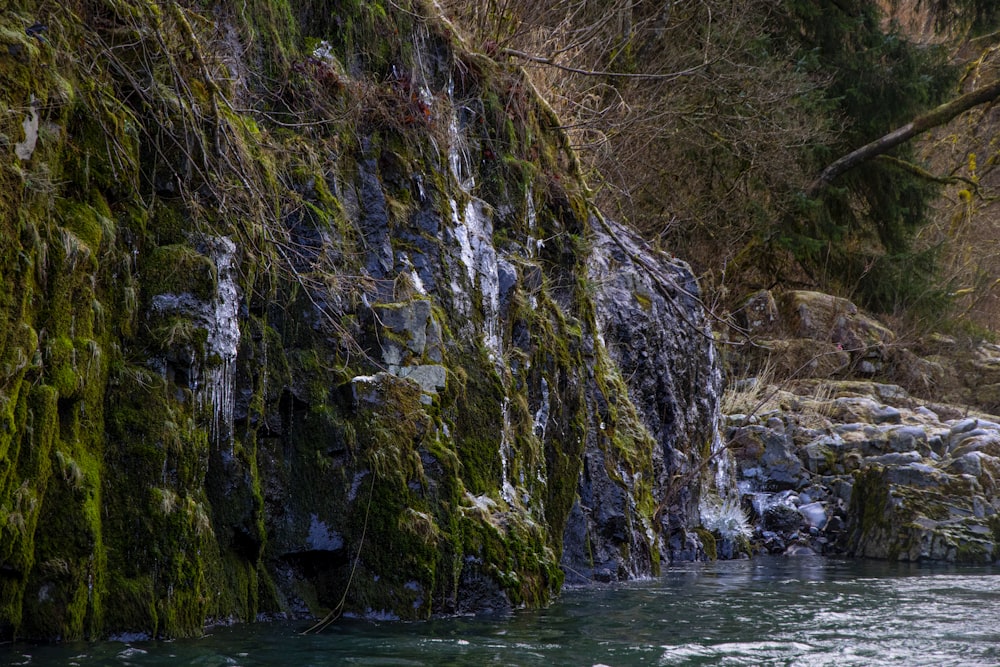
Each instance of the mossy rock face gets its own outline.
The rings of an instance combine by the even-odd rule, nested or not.
[[[558,593],[577,546],[588,545],[623,577],[654,572],[697,500],[698,486],[668,488],[706,455],[701,449],[706,405],[694,387],[714,386],[714,365],[695,333],[685,349],[652,332],[679,326],[660,295],[668,282],[699,324],[689,273],[658,258],[659,282],[614,282],[643,263],[610,256],[590,214],[578,166],[554,115],[520,72],[464,51],[451,30],[421,3],[270,3],[254,0],[238,12],[227,3],[71,2],[64,8],[17,1],[0,19],[0,102],[15,112],[0,121],[0,434],[0,638],[95,638],[125,632],[167,637],[197,635],[211,619],[253,620],[260,612],[347,613],[419,620],[437,614],[546,605]],[[24,33],[36,21],[48,26],[44,41]],[[654,366],[678,368],[674,382]],[[588,273],[595,257],[608,274]],[[221,51],[217,30],[231,36]]]
[[[149,298],[159,294],[181,295],[187,293],[202,301],[209,301],[216,293],[218,285],[215,265],[210,258],[186,244],[176,244],[156,248],[144,265],[143,283],[147,286]]]
[[[909,465],[870,466],[857,473],[851,499],[848,549],[853,555],[874,558],[905,561],[938,561],[958,563],[993,563],[998,555],[994,520],[983,516],[977,509],[987,505],[976,482],[969,476],[950,476],[927,466]]]

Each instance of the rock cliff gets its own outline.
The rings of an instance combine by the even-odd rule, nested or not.
[[[468,51],[433,6],[425,3],[93,0],[52,3],[18,0],[0,15],[0,492],[0,637],[57,638],[100,637],[125,632],[164,636],[196,634],[210,621],[250,620],[269,613],[362,615],[407,618],[545,604],[569,580],[618,579],[654,573],[668,559],[704,556],[696,532],[702,478],[718,445],[715,428],[720,376],[693,278],[684,264],[653,252],[593,208],[557,120],[520,72]]]

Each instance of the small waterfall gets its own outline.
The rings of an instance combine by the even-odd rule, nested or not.
[[[708,362],[712,370],[713,382],[707,383],[706,390],[708,406],[713,415],[714,424],[706,480],[709,484],[701,496],[699,506],[700,519],[703,527],[721,537],[731,551],[732,544],[736,539],[749,537],[752,533],[752,528],[741,504],[741,493],[737,483],[735,466],[723,436],[722,416],[720,411],[721,399],[718,387],[722,386],[721,373],[714,346],[708,346]]]
[[[706,383],[706,394],[708,406],[712,413],[714,422],[710,452],[710,468],[713,472],[712,478],[714,489],[720,498],[738,497],[735,467],[730,453],[722,436],[723,430],[722,417],[720,408],[721,402],[720,388],[722,384],[722,379],[720,366],[716,358],[716,351],[714,345],[709,345],[708,350],[708,362],[712,375],[712,382]],[[706,325],[705,330],[706,335],[711,336],[711,329]]]

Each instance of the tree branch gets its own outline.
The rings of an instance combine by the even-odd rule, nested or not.
[[[610,71],[591,70],[573,67],[561,64],[545,57],[510,48],[504,48],[499,51],[505,55],[520,58],[528,61],[553,67],[568,72],[589,76],[596,76],[631,79],[662,80],[671,80],[691,75],[713,63],[707,61],[687,69],[676,72],[659,74],[653,73],[633,73]]]
[[[953,185],[961,183],[968,185],[970,190],[978,193],[979,189],[979,184],[972,179],[960,176],[938,176],[915,164],[889,155],[878,155],[875,159],[889,163],[909,172],[918,177],[932,182],[947,185]]]
[[[985,86],[941,105],[907,124],[857,149],[828,165],[805,191],[806,196],[814,197],[833,180],[845,172],[866,161],[883,154],[930,129],[943,125],[973,107],[995,101],[1000,95],[1000,78]]]

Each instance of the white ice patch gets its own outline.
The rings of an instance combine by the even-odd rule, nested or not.
[[[312,53],[312,57],[318,60],[323,61],[333,62],[333,47],[329,42],[322,40],[316,47]]]
[[[451,80],[448,85],[448,98],[451,111],[448,127],[448,160],[451,173],[462,190],[469,193],[475,186],[475,181],[471,153],[466,134],[462,131],[453,97],[453,83]]]
[[[235,402],[235,386],[236,359],[241,335],[238,322],[239,306],[239,292],[236,280],[235,257],[236,245],[228,237],[207,237],[201,240],[217,268],[217,290],[211,302],[202,301],[190,293],[176,294],[167,293],[154,296],[151,304],[154,311],[179,313],[191,318],[193,323],[204,328],[207,333],[205,356],[201,363],[212,362],[201,382],[195,373],[191,379],[191,388],[197,392],[204,404],[211,406],[212,414],[210,432],[213,442],[220,443],[232,439]]]
[[[427,295],[426,288],[416,269],[413,265],[407,253],[401,252],[399,255],[399,261],[405,268],[408,272],[409,277],[413,287],[416,292],[422,295]]]
[[[513,449],[508,436],[510,420],[509,411],[509,399],[504,397],[501,407],[502,425],[500,449],[502,482],[500,491],[503,498],[509,505],[514,505],[516,501],[516,490],[511,482],[512,472],[512,463]]]
[[[541,380],[541,404],[534,416],[534,432],[540,439],[544,441],[546,428],[549,416],[550,409],[549,398],[549,386],[544,376]]]
[[[526,205],[528,232],[527,249],[529,259],[535,257],[544,244],[544,241],[535,238],[535,232],[537,228],[537,213],[535,208],[532,188],[529,185],[526,195]]]
[[[472,241],[471,237],[474,232],[469,226],[468,222],[459,214],[457,201],[453,199],[450,202],[452,213],[453,228],[455,231],[460,248],[460,257],[466,269],[470,285],[475,285],[476,263],[472,247]]]
[[[460,130],[457,115],[453,111],[449,121],[449,140],[448,155],[449,165],[453,176],[463,191],[469,192],[475,185],[475,180],[472,174],[470,151],[464,134]]]
[[[29,160],[32,156],[35,150],[38,138],[39,124],[39,115],[35,105],[35,99],[33,94],[30,99],[30,104],[28,114],[22,122],[25,137],[24,141],[15,144],[15,153],[18,158],[23,161]]]
[[[708,530],[719,535],[724,538],[732,540],[742,537],[749,537],[752,533],[752,528],[743,510],[738,497],[732,495],[722,500],[715,496],[707,497],[703,496],[699,507],[702,526]]]
[[[498,362],[502,357],[502,347],[499,318],[500,310],[500,285],[497,253],[492,241],[493,227],[487,204],[481,200],[473,198],[469,202],[460,216],[456,200],[451,201],[454,232],[459,245],[461,261],[465,267],[470,286],[479,288],[483,305],[484,341],[493,362]]]

